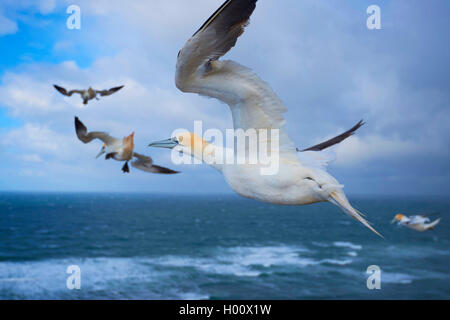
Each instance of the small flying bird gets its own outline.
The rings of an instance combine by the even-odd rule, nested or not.
[[[78,117],[75,117],[75,126],[77,137],[84,143],[88,143],[95,139],[98,139],[104,142],[100,152],[96,157],[97,158],[106,153],[105,160],[112,159],[119,161],[125,161],[122,171],[125,173],[129,173],[129,168],[128,163],[134,156],[135,160],[130,163],[134,168],[153,173],[166,174],[174,174],[179,172],[153,164],[153,158],[134,152],[134,132],[130,135],[122,139],[118,139],[111,136],[104,132],[88,132],[86,126],[80,121]]]
[[[404,226],[417,231],[422,232],[434,229],[435,226],[438,225],[441,219],[439,218],[432,222],[431,221],[430,219],[426,217],[421,215],[417,215],[411,216],[409,217],[402,214],[397,214],[391,222],[391,223],[395,223],[396,221],[399,226]]]
[[[186,43],[178,54],[175,79],[176,86],[183,92],[196,93],[205,96],[215,98],[229,105],[232,114],[234,129],[264,131],[279,130],[279,149],[274,149],[279,155],[279,171],[274,175],[262,175],[260,170],[264,165],[229,163],[225,164],[221,161],[214,161],[215,154],[223,155],[226,149],[209,143],[191,132],[181,133],[168,139],[153,143],[149,146],[171,148],[189,154],[197,159],[204,160],[205,147],[212,151],[205,155],[211,158],[206,162],[223,174],[226,180],[233,190],[242,196],[270,203],[282,205],[305,205],[320,202],[329,202],[341,208],[346,214],[360,222],[376,234],[381,236],[348,201],[340,183],[326,171],[326,165],[330,160],[322,150],[340,142],[355,132],[363,123],[361,122],[347,132],[323,143],[299,152],[285,130],[285,120],[283,114],[287,109],[281,100],[265,81],[261,80],[252,70],[233,61],[220,59],[232,48],[243,33],[256,6],[257,0],[226,0]],[[246,153],[250,150],[246,145]]]
[[[88,101],[94,99],[98,100],[100,99],[96,96],[98,95],[103,96],[108,96],[118,91],[125,86],[121,86],[115,87],[108,90],[95,90],[90,87],[86,90],[72,90],[68,91],[64,88],[57,85],[54,85],[55,89],[62,94],[69,97],[73,94],[75,93],[80,94],[84,104],[87,105]]]

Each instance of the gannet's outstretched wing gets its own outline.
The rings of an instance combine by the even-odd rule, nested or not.
[[[420,215],[409,216],[410,219],[409,224],[413,225],[416,224],[422,224],[422,225],[427,223],[430,222],[430,219],[424,216]]]
[[[153,164],[153,162],[152,158],[144,155],[139,154],[135,152],[134,151],[133,155],[136,159],[135,160],[131,162],[131,164],[134,168],[142,170],[147,172],[163,174],[175,174],[180,172],[176,171],[163,167],[156,165]]]
[[[333,138],[309,148],[302,150],[301,151],[301,152],[310,151],[320,151],[326,149],[343,141],[354,134],[361,126],[365,124],[362,119],[353,127],[347,131]]]
[[[124,87],[123,85],[121,86],[115,87],[108,90],[95,90],[96,93],[101,95],[102,96],[107,96],[112,94],[118,91]]]
[[[83,92],[83,90],[72,90],[68,91],[64,88],[57,85],[54,85],[55,89],[62,94],[69,97],[74,93],[82,94]]]
[[[88,132],[86,126],[77,118],[79,117],[75,117],[75,128],[77,136],[82,143],[88,143],[95,139],[98,139],[102,141],[107,145],[111,145],[120,142],[120,139],[115,138],[104,132]]]
[[[263,129],[269,130],[278,128],[280,136],[280,157],[295,162],[299,162],[295,147],[283,128],[285,121],[282,114],[286,111],[285,106],[268,84],[262,80],[249,69],[232,61],[219,61],[217,60],[232,48],[248,23],[250,17],[255,8],[257,0],[228,0],[217,10],[187,42],[178,55],[176,75],[176,85],[181,91],[197,93],[203,95],[216,98],[228,104],[231,110],[235,129],[256,129],[259,133]]]

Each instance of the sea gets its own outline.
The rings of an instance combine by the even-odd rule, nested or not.
[[[10,193],[0,193],[0,299],[175,299],[179,300],[218,299],[450,299],[450,198],[363,196],[348,197],[385,238],[380,238],[331,204],[325,203],[306,206],[277,206],[229,195],[125,194],[77,193]],[[422,233],[390,224],[396,213],[428,215],[432,219],[441,217],[442,221],[434,230]]]

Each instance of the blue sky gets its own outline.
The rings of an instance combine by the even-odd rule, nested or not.
[[[130,175],[122,175],[118,162],[93,159],[101,146],[94,144],[84,145],[77,140],[72,127],[75,114],[90,128],[107,131],[116,136],[125,136],[136,130],[136,151],[150,154],[160,164],[172,167],[168,150],[147,149],[148,142],[168,137],[175,128],[193,129],[194,120],[202,120],[204,128],[231,129],[232,123],[228,108],[217,101],[179,92],[174,85],[174,73],[177,53],[187,39],[220,4],[223,0],[163,0],[107,1],[3,0],[0,5],[0,155],[3,161],[0,171],[0,190],[91,191],[202,193],[232,193],[221,175],[206,166],[181,166],[182,174],[171,177],[156,176],[133,170]],[[271,85],[288,107],[286,116],[288,134],[301,147],[306,147],[347,129],[363,118],[367,123],[356,135],[335,148],[337,159],[328,169],[344,185],[348,194],[431,194],[448,195],[450,188],[450,158],[448,137],[450,132],[450,43],[446,34],[450,26],[446,13],[450,8],[447,0],[420,1],[310,0],[259,0],[248,29],[227,57],[250,67]],[[92,86],[104,88],[125,84],[125,88],[115,95],[83,106],[77,97],[65,98],[52,88],[53,83],[78,88]],[[81,6],[81,30],[66,29],[66,8],[72,4]],[[380,6],[382,30],[368,30],[366,8],[374,3]]]

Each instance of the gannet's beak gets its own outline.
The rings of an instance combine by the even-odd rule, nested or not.
[[[163,148],[167,148],[171,149],[175,147],[179,144],[178,140],[175,138],[171,138],[169,139],[158,141],[153,142],[149,144],[149,147],[156,147]]]
[[[395,216],[391,222],[392,225],[394,223],[397,222],[397,218],[396,220]]]
[[[104,145],[101,150],[97,156],[96,155],[96,159],[97,159],[102,155],[105,153],[106,153]]]
[[[334,191],[330,193],[330,197],[328,201],[336,205],[342,209],[346,214],[362,223],[364,225],[368,228],[373,232],[382,238],[384,238],[381,234],[376,231],[362,216],[362,214],[352,207],[345,196],[345,194],[341,191]]]

